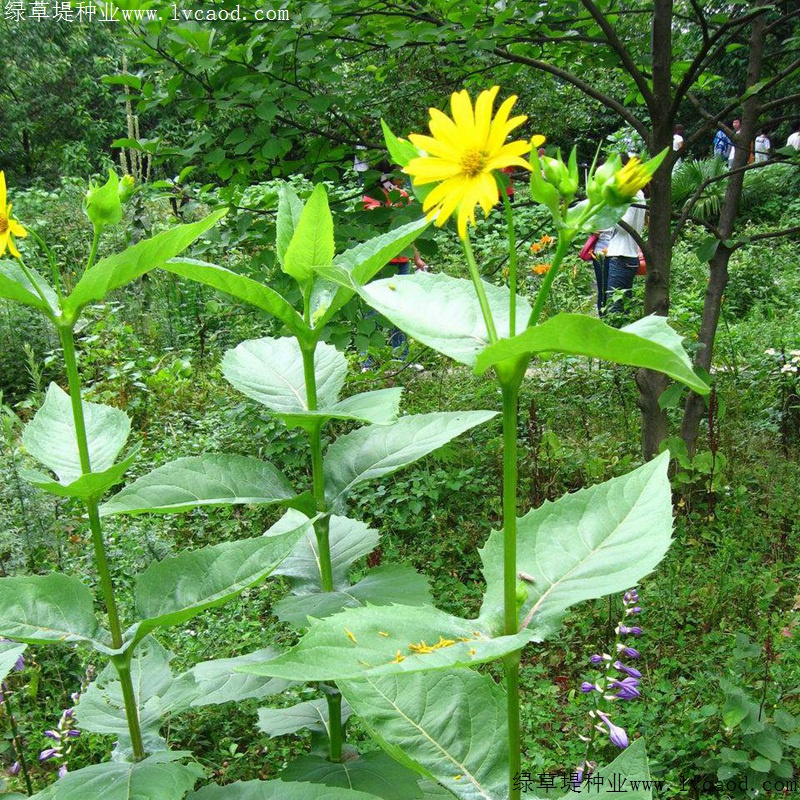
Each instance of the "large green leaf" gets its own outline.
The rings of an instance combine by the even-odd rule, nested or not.
[[[324,185],[318,184],[307,201],[283,256],[282,269],[302,284],[306,284],[312,279],[314,268],[327,266],[332,262],[335,250],[334,245],[333,222]]]
[[[4,642],[0,642],[0,682],[4,681],[7,676],[14,668],[27,647],[24,643],[20,644],[13,642],[8,641]]]
[[[248,699],[260,699],[283,691],[293,684],[289,681],[246,674],[235,671],[241,666],[251,663],[258,663],[277,655],[277,651],[268,647],[240,656],[231,658],[215,659],[199,663],[186,672],[176,676],[175,681],[162,700],[165,707],[170,709],[179,710],[186,708],[220,704]]]
[[[201,456],[181,458],[163,465],[143,476],[124,488],[101,506],[100,515],[152,513],[180,513],[197,507],[240,504],[272,504],[291,500],[296,495],[287,479],[271,464],[254,458],[236,455],[210,454]]]
[[[46,475],[33,470],[21,469],[20,473],[21,477],[34,486],[57,496],[77,498],[86,501],[91,500],[98,501],[108,489],[120,482],[137,457],[140,447],[136,445],[123,460],[103,471],[94,471],[66,484],[52,480]]]
[[[190,794],[187,800],[375,800],[373,795],[347,788],[338,788],[304,782],[287,782],[279,780],[257,781],[237,782],[224,786],[210,785]]]
[[[350,788],[367,793],[371,796],[385,800],[420,800],[423,796],[417,781],[417,775],[381,752],[369,752],[351,760],[333,763],[324,758],[314,755],[303,756],[289,764],[281,774],[281,779],[286,781],[305,780],[333,787]]]
[[[235,388],[278,414],[288,414],[308,412],[308,405],[301,348],[297,340],[292,337],[276,338],[266,337],[260,339],[244,341],[235,348],[226,352],[222,362],[223,375]],[[335,405],[347,375],[347,363],[344,355],[331,345],[319,344],[316,348],[314,356],[314,367],[318,406],[324,408]]]
[[[599,319],[579,314],[559,314],[540,325],[531,328],[511,339],[500,340],[479,355],[475,367],[477,373],[481,374],[490,367],[506,359],[546,352],[557,352],[589,356],[632,366],[658,370],[685,384],[698,393],[707,394],[710,388],[694,373],[691,363],[682,346],[681,339],[661,316],[650,315],[618,330],[607,325]]]
[[[282,296],[272,289],[250,278],[219,266],[182,258],[168,261],[161,265],[163,269],[214,288],[270,314],[280,320],[297,336],[306,337],[311,333],[302,318]]]
[[[165,709],[161,698],[172,685],[174,677],[169,665],[173,655],[167,651],[153,638],[149,637],[139,645],[130,661],[130,671],[136,702],[136,707],[146,751],[150,754],[168,749],[166,741],[159,732],[164,720]],[[80,728],[95,733],[113,735],[118,740],[114,751],[116,758],[131,759],[133,750],[128,727],[121,685],[114,664],[108,664],[82,695],[76,708],[76,715]]]
[[[221,210],[195,223],[179,226],[133,245],[121,253],[101,259],[89,270],[84,273],[72,292],[63,302],[63,312],[69,318],[76,318],[81,309],[89,303],[103,299],[106,295],[178,255],[198,237],[217,223],[228,211]]]
[[[138,640],[155,628],[178,624],[196,615],[205,609],[223,604],[248,588],[264,580],[290,552],[303,532],[303,527],[275,537],[260,537],[228,542],[182,553],[151,564],[137,579],[135,591],[136,606],[142,621],[132,628],[133,638]]]
[[[325,344],[317,344],[314,357],[317,401],[317,409],[309,410],[301,348],[295,338],[266,338],[245,341],[225,354],[222,364],[224,377],[239,391],[267,407],[289,426],[313,427],[330,418],[353,420],[376,424],[389,424],[397,419],[402,388],[382,389],[355,395],[340,401],[338,397],[346,378],[347,364],[345,357],[335,347]]]
[[[275,569],[275,574],[287,576],[296,595],[322,592],[318,544],[311,522],[298,511],[291,509],[266,534],[271,535],[296,528],[305,522],[305,532],[286,559]],[[361,521],[333,515],[329,521],[329,544],[334,591],[344,589],[350,585],[348,575],[351,564],[372,551],[378,545],[379,533]]]
[[[567,608],[581,601],[622,591],[633,586],[659,563],[670,545],[672,529],[671,489],[667,473],[669,453],[664,454],[627,475],[566,495],[555,502],[547,502],[518,520],[517,551],[517,572],[523,576],[528,595],[521,608],[520,619],[527,620],[537,638],[543,638],[554,631]],[[480,619],[495,632],[503,629],[503,535],[495,530],[480,553],[487,584]]]
[[[355,584],[339,591],[287,596],[274,605],[273,611],[279,619],[298,627],[306,627],[309,616],[319,619],[330,616],[348,608],[370,605],[377,606],[396,604],[413,605],[431,604],[429,581],[408,565],[387,565],[373,569],[363,578]]]
[[[486,411],[467,411],[463,412],[439,412],[402,417],[395,424],[388,426],[367,426],[340,437],[328,448],[324,458],[324,468],[327,498],[331,508],[340,509],[352,488],[360,483],[389,474],[427,455],[466,431],[492,418],[496,412]]]
[[[434,778],[462,800],[497,800],[507,796],[507,763],[508,759],[506,703],[506,691],[491,678],[468,669],[375,677],[339,683],[341,690],[351,706],[373,735],[390,754],[410,767]]]
[[[102,649],[109,647],[109,636],[99,625],[94,612],[92,591],[77,578],[57,573],[44,576],[0,578],[0,636],[31,644],[87,641]]]
[[[522,648],[532,637],[525,630],[514,636],[491,637],[479,621],[459,618],[429,606],[395,606],[354,608],[318,621],[312,621],[310,629],[297,645],[277,658],[264,663],[243,668],[245,672],[304,681],[351,679],[369,676],[433,670],[485,663]]]
[[[415,339],[461,363],[474,367],[478,356],[489,344],[489,338],[473,284],[469,280],[458,279],[439,273],[418,273],[412,275],[380,280],[363,287],[360,294],[370,305]],[[507,335],[509,328],[509,292],[507,288],[484,283],[484,287],[497,331],[502,335]],[[515,330],[520,333],[524,332],[531,310],[530,305],[525,298],[518,295]]]
[[[282,184],[279,191],[278,211],[276,221],[276,251],[279,263],[283,264],[286,251],[293,237],[303,211],[303,204],[290,184]]]
[[[330,267],[318,269],[318,274],[327,280],[315,282],[311,299],[312,320],[316,330],[322,329],[328,322],[348,301],[357,291],[396,256],[408,247],[429,224],[426,220],[422,219],[397,228],[354,246],[335,257]]]
[[[70,396],[54,383],[50,383],[46,394],[45,402],[24,430],[22,440],[27,451],[56,474],[60,483],[66,486],[78,480],[84,474],[81,466],[76,432]],[[90,465],[93,471],[104,472],[112,467],[130,432],[130,420],[124,412],[110,406],[82,401],[82,405],[89,448]]]
[[[203,769],[196,763],[183,764],[178,761],[187,757],[191,753],[177,752],[159,752],[137,763],[111,761],[87,767],[67,774],[36,795],[37,800],[168,800],[182,800],[203,774]]]
[[[29,267],[28,272],[33,281],[29,278],[17,261],[4,260],[0,262],[0,297],[24,304],[43,312],[52,319],[60,313],[57,295],[44,278],[33,269]]]
[[[313,700],[299,703],[293,706],[285,708],[261,708],[258,712],[258,729],[272,738],[282,735],[293,734],[300,730],[307,729],[313,732],[329,734],[329,726],[330,722],[328,702],[323,697]],[[341,719],[343,724],[349,717],[351,712],[348,704],[344,701],[341,706]]]

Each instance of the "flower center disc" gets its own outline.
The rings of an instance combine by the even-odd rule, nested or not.
[[[487,163],[487,156],[483,151],[475,150],[470,150],[465,152],[461,159],[461,166],[464,172],[470,177],[475,177],[483,172]]]
[[[8,226],[8,221],[5,215],[0,214],[0,234],[4,233],[8,230],[9,224]]]

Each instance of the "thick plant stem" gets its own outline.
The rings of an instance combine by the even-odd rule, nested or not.
[[[312,469],[312,480],[316,511],[319,513],[327,510],[325,491],[321,434],[321,422],[313,426],[309,433]],[[326,514],[314,524],[317,543],[322,592],[333,592],[333,580],[329,535],[330,527],[330,517]],[[341,717],[341,695],[336,688],[325,692],[329,715],[329,760],[336,763],[341,761],[343,735]],[[309,410],[316,410],[318,406],[314,365],[315,345],[307,348],[301,344],[307,403]]]
[[[516,336],[516,300],[517,278],[517,258],[515,233],[511,203],[508,195],[503,191],[503,199],[506,216],[507,226],[507,233],[509,249],[508,280],[510,292],[509,307],[509,338]]]
[[[551,289],[552,284],[557,274],[564,257],[568,250],[574,238],[574,232],[570,235],[566,235],[563,229],[559,234],[559,238],[558,243],[550,269],[545,275],[544,279],[537,295],[528,324],[528,328],[536,325],[543,310]]]
[[[91,466],[86,426],[81,399],[81,386],[74,341],[74,334],[71,326],[59,326],[58,330],[63,352],[67,375],[81,469],[83,474],[91,474]],[[112,637],[112,646],[117,649],[123,646],[122,629],[103,539],[97,500],[88,500],[86,504],[91,532],[96,565],[99,575]],[[114,661],[120,680],[134,756],[137,761],[146,758],[134,692],[129,668],[121,671],[118,662]]]
[[[520,376],[502,385],[503,419],[503,524],[504,546],[503,550],[504,568],[504,635],[514,635],[518,633],[519,625],[516,593],[517,575],[517,406]],[[509,768],[509,800],[520,800],[521,745],[519,679],[520,650],[504,657],[507,697]]]
[[[462,239],[462,242],[467,260],[470,273],[476,292],[484,321],[487,329],[490,343],[494,343],[499,340],[489,304],[477,264],[475,260],[468,234]]]

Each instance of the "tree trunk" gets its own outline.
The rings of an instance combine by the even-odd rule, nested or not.
[[[710,372],[712,363],[714,342],[719,320],[724,291],[728,281],[728,263],[733,250],[722,243],[732,237],[743,185],[744,173],[735,171],[728,181],[720,213],[718,228],[719,246],[710,263],[710,275],[705,297],[703,313],[698,340],[702,346],[695,358],[695,364]],[[750,145],[756,131],[759,113],[759,98],[755,93],[743,102],[742,124],[733,164],[733,170],[745,166],[748,160]],[[761,76],[766,24],[766,14],[761,14],[752,21],[750,39],[750,53],[746,83],[746,89],[759,82]],[[681,435],[690,454],[694,454],[701,421],[704,416],[704,401],[702,397],[691,392],[686,402],[681,427]]]
[[[673,159],[667,158],[655,175],[650,185],[649,222],[647,248],[648,274],[645,287],[645,314],[668,315],[670,303],[670,268],[672,252],[671,231],[671,166]],[[652,127],[652,137],[648,145],[652,156],[666,148],[671,148],[674,122],[670,109],[672,105],[671,71],[672,53],[671,29],[673,4],[672,0],[655,0],[651,44],[653,72],[653,93],[654,101],[649,109]],[[659,445],[668,435],[667,417],[658,404],[658,398],[667,386],[667,378],[661,373],[644,369],[638,371],[636,380],[640,393],[637,403],[642,413],[642,450],[645,459],[651,459],[658,451]]]

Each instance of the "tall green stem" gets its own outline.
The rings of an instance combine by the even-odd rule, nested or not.
[[[498,337],[490,308],[478,267],[475,260],[468,234],[462,240],[463,245],[470,273],[476,292],[481,310],[487,330],[490,343],[494,343],[498,341]]]
[[[502,385],[503,421],[503,526],[504,546],[503,550],[504,568],[504,635],[514,635],[518,633],[519,625],[516,595],[517,575],[517,409],[520,376]],[[520,650],[504,657],[507,695],[509,766],[509,800],[520,800],[520,784],[515,782],[519,777],[521,766],[521,746],[519,676]]]
[[[549,295],[552,284],[557,274],[564,257],[568,250],[575,236],[575,232],[571,230],[568,234],[565,228],[559,232],[559,238],[557,247],[549,270],[545,275],[544,279],[537,295],[528,324],[528,328],[536,325]]]
[[[515,232],[513,220],[513,213],[509,197],[504,190],[502,194],[505,209],[507,225],[507,233],[509,249],[508,275],[510,292],[509,311],[509,337],[514,337],[516,334],[516,299],[517,277],[517,257]]]
[[[321,434],[321,423],[316,423],[309,432],[312,470],[313,493],[317,513],[328,511],[325,491]],[[342,757],[343,732],[341,718],[341,695],[334,686],[324,691],[328,707],[329,725],[329,759],[333,762],[340,762]],[[322,592],[333,592],[333,581],[329,534],[330,530],[330,517],[326,514],[314,525],[318,552]],[[301,344],[307,403],[309,410],[316,410],[318,406],[314,365],[316,343],[309,347]]]
[[[91,467],[87,433],[81,398],[81,384],[78,370],[73,329],[69,326],[58,326],[67,375],[81,469],[83,474],[91,474]],[[112,636],[112,644],[115,649],[121,648],[123,643],[122,629],[103,539],[97,500],[87,500],[86,504],[96,563]],[[142,760],[146,754],[144,748],[135,697],[129,667],[121,669],[118,660],[112,659],[119,676],[125,705],[125,709],[135,760]]]

